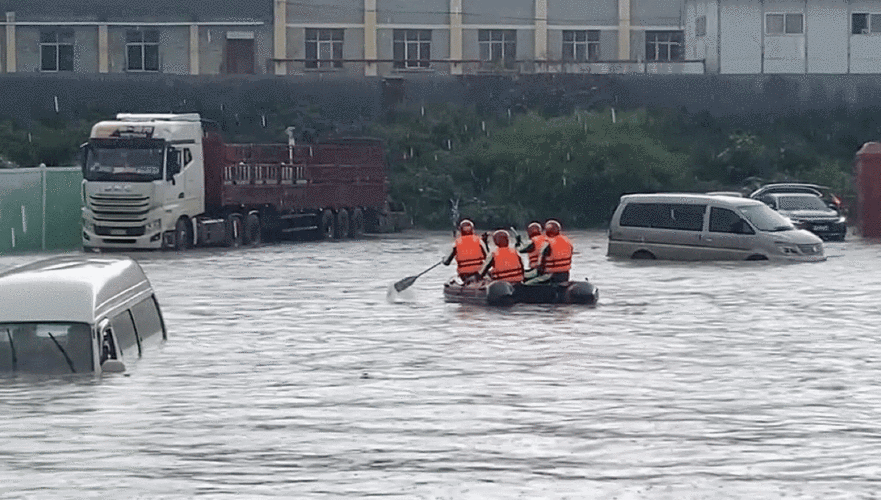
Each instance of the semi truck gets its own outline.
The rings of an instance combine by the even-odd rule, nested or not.
[[[82,146],[80,156],[83,172],[82,246],[87,250],[124,249],[187,249],[196,246],[242,246],[293,236],[342,239],[395,228],[387,197],[387,168],[383,142],[370,138],[349,138],[311,144],[297,144],[293,138],[279,144],[229,144],[197,113],[171,114],[142,114],[120,113],[114,119],[95,123],[87,143]]]

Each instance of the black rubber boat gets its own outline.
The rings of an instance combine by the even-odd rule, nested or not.
[[[592,284],[587,281],[571,281],[559,283],[530,285],[520,284],[515,284],[505,281],[484,281],[468,284],[463,284],[458,280],[454,278],[444,284],[444,301],[451,302],[495,306],[509,306],[516,303],[553,304],[580,304],[591,305],[596,303],[598,299],[598,289]]]

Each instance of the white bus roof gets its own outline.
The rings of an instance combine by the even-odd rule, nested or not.
[[[32,263],[0,273],[0,322],[76,322],[93,323],[115,305],[124,300],[142,295],[146,297],[152,294],[152,287],[139,265],[132,258],[113,256],[87,256],[80,255],[56,257]]]

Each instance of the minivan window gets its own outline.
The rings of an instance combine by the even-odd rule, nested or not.
[[[816,210],[823,211],[829,209],[821,199],[812,195],[794,195],[790,196],[779,196],[779,210]]]
[[[717,207],[712,207],[710,216],[709,231],[714,232],[740,234],[754,234],[753,230],[738,214],[731,210]]]
[[[703,222],[706,205],[700,204],[652,203],[628,203],[622,212],[619,222],[620,226],[637,227],[644,227],[696,231],[701,231],[703,227]]]
[[[129,311],[125,310],[114,317],[111,321],[112,328],[115,333],[118,344],[117,348],[125,354],[129,354],[129,350],[134,347],[134,355],[140,356],[139,341],[137,338],[135,328]]]
[[[745,205],[738,207],[740,211],[753,225],[757,229],[761,231],[783,231],[795,229],[790,221],[766,205],[760,204],[755,205]]]
[[[155,299],[151,296],[132,307],[131,310],[139,338],[143,340],[156,334],[161,334],[163,330],[162,322]]]

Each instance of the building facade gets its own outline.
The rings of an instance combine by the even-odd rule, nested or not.
[[[160,73],[200,75],[267,74],[295,76],[316,73],[393,77],[411,74],[626,73],[677,74],[881,74],[881,0],[304,0],[259,0],[244,6],[231,0],[198,1],[199,11],[165,0],[134,8],[121,0],[115,9],[106,2],[78,3],[75,9],[57,0],[6,0],[2,5],[8,9],[0,29],[0,73]]]

